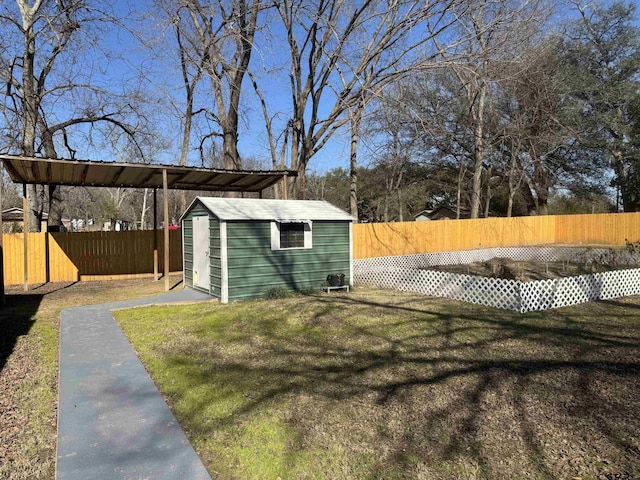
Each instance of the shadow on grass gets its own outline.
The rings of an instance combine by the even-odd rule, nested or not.
[[[23,336],[28,334],[34,322],[34,317],[38,309],[44,295],[26,292],[22,294],[16,294],[6,295],[5,300],[5,306],[0,311],[0,373],[4,367],[8,358],[13,351],[19,337]]]
[[[41,304],[46,296],[68,289],[79,282],[70,282],[62,284],[55,284],[47,283],[31,285],[29,291],[25,292],[15,286],[9,291],[5,291],[5,306],[0,311],[0,373],[4,367],[8,358],[14,350],[18,338],[28,334],[35,321],[34,318]]]
[[[221,386],[242,393],[243,400],[228,414],[218,417],[211,427],[203,427],[202,418],[211,403],[222,399],[223,392],[204,398],[179,419],[188,430],[221,429],[237,424],[254,412],[287,404],[289,422],[305,436],[334,415],[349,416],[357,428],[344,428],[336,435],[354,439],[368,437],[369,450],[379,452],[368,473],[369,478],[402,478],[434,475],[451,478],[475,475],[480,478],[509,478],[522,475],[538,478],[566,478],[573,475],[640,474],[640,459],[636,432],[640,431],[640,327],[634,305],[599,303],[525,315],[444,301],[438,307],[418,296],[393,297],[392,301],[379,301],[355,294],[294,300],[295,311],[309,311],[297,328],[286,328],[282,311],[264,311],[252,316],[242,312],[225,323],[205,324],[195,334],[205,342],[197,346],[167,347],[163,354],[168,365],[185,376],[185,384],[219,393]],[[296,406],[296,399],[313,398],[311,410]],[[353,436],[358,428],[366,432]]]

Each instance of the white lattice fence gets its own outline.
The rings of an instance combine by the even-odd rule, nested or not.
[[[449,298],[467,302],[523,312],[567,306],[599,299],[607,299],[640,294],[640,269],[629,269],[548,280],[526,282],[421,269],[430,266],[449,264],[463,264],[489,260],[495,257],[506,257],[516,260],[554,261],[573,260],[579,257],[585,262],[588,258],[584,255],[593,255],[594,260],[603,255],[611,255],[608,249],[560,248],[543,247],[539,248],[497,248],[458,252],[450,252],[354,260],[354,281],[359,284],[410,291],[432,296]],[[626,254],[621,256],[622,260],[629,263],[638,262],[637,257],[626,252],[615,252]]]

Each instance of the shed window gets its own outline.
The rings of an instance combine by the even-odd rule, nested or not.
[[[304,248],[304,223],[284,223],[280,225],[280,249],[291,248]]]
[[[272,250],[295,249],[308,249],[312,248],[311,221],[277,221],[271,223],[271,244]]]

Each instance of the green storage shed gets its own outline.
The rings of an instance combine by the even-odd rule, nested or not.
[[[223,303],[261,297],[270,289],[278,287],[293,290],[321,287],[329,274],[345,274],[345,285],[351,285],[353,276],[352,249],[352,216],[324,201],[248,199],[197,197],[182,216],[184,286],[204,291],[217,298]]]

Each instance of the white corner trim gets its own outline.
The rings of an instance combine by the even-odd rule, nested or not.
[[[184,266],[186,262],[185,261],[185,222],[184,218],[182,219],[181,220],[181,233],[182,255],[183,267],[182,284],[184,289],[186,285],[186,276],[185,274],[186,270]],[[192,279],[192,288],[193,286],[193,277]],[[192,230],[192,236],[193,234],[193,228]],[[153,233],[156,234],[156,232]]]
[[[224,221],[220,221],[220,240],[221,272],[221,294],[220,303],[228,303],[229,297],[228,272],[227,240],[227,222]]]
[[[351,287],[353,288],[354,284],[353,274],[354,270],[353,255],[353,223],[349,221],[349,267],[350,271],[349,276],[349,282]]]

